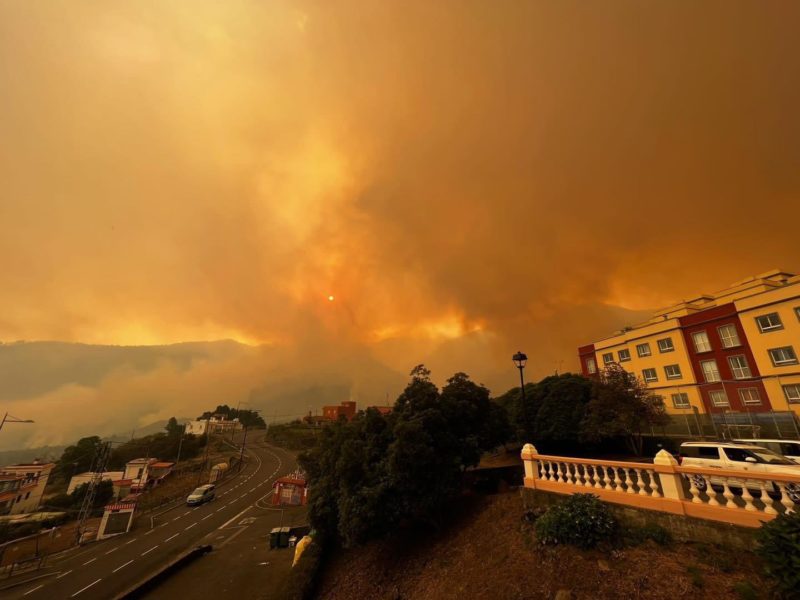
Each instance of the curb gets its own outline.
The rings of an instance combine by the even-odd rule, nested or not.
[[[59,571],[55,571],[46,573],[27,579],[23,581],[17,581],[6,586],[0,587],[0,592],[7,590],[48,577],[55,575]]]

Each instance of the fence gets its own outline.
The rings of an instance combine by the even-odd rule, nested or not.
[[[724,439],[747,438],[777,438],[800,439],[800,426],[797,415],[790,411],[739,412],[731,411],[701,415],[696,408],[687,408],[669,416],[669,422],[662,427],[653,427],[649,433],[658,436],[689,438],[720,438]]]
[[[646,509],[751,527],[759,527],[762,522],[773,519],[778,513],[793,512],[800,503],[800,476],[680,466],[672,455],[663,450],[658,452],[652,464],[572,458],[539,454],[533,445],[525,444],[521,454],[525,467],[524,487],[563,494],[593,493],[605,501]]]

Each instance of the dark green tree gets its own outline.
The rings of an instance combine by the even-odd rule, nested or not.
[[[661,426],[668,422],[663,399],[649,391],[640,380],[617,365],[610,365],[592,384],[592,398],[586,407],[586,411],[581,423],[581,439],[594,442],[609,438],[621,438],[632,453],[641,456],[644,432],[655,426]]]
[[[83,437],[76,444],[66,447],[56,464],[54,470],[59,477],[64,480],[68,480],[73,475],[89,471],[92,467],[93,460],[98,446],[102,440],[97,436]]]
[[[184,425],[180,425],[175,417],[170,417],[165,428],[168,437],[172,438],[179,437],[184,433],[185,429]]]

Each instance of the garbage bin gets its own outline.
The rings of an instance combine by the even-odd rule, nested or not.
[[[283,527],[279,529],[278,539],[279,537],[278,543],[278,547],[284,548],[288,547],[288,542],[290,535],[290,527]]]
[[[280,528],[274,528],[270,531],[269,540],[269,545],[270,549],[274,549],[279,547],[279,538]]]

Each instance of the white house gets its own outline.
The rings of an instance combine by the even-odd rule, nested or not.
[[[71,494],[76,488],[86,483],[89,483],[96,474],[92,472],[84,472],[71,477],[67,490],[67,494]],[[116,481],[123,479],[124,471],[106,471],[100,474],[100,479],[101,481],[105,480]]]

